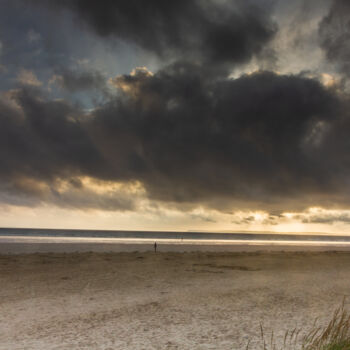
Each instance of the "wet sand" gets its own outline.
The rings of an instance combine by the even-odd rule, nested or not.
[[[350,253],[344,252],[231,252],[153,253],[149,252],[127,253],[46,253],[7,255],[0,255],[0,349],[187,349],[244,349],[251,338],[251,349],[260,348],[260,321],[268,334],[273,329],[277,341],[281,341],[285,330],[303,326],[306,330],[318,316],[321,323],[329,319],[332,312],[350,292]]]

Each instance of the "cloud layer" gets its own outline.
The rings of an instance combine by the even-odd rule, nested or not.
[[[150,198],[167,202],[183,202],[226,207],[269,208],[273,210],[281,210],[290,206],[298,208],[320,201],[348,205],[347,194],[344,190],[349,173],[349,158],[347,152],[349,121],[346,111],[346,102],[334,90],[325,88],[318,81],[300,76],[284,76],[269,72],[258,72],[235,79],[227,78],[213,81],[200,66],[187,63],[176,63],[152,75],[143,68],[112,80],[118,91],[107,103],[87,113],[63,101],[50,101],[34,87],[25,87],[10,94],[11,104],[3,101],[0,111],[1,124],[2,160],[4,165],[0,174],[4,180],[10,181],[16,190],[24,190],[22,178],[29,178],[52,183],[58,180],[86,176],[104,181],[127,182],[139,181]]]
[[[326,60],[341,76],[340,83],[320,67],[312,71],[305,69],[294,75],[260,69],[266,66],[266,61],[277,62],[279,52],[275,40],[279,30],[274,17],[279,14],[270,1],[209,1],[184,0],[167,2],[157,0],[141,1],[40,1],[32,2],[33,8],[55,18],[73,18],[77,28],[88,36],[112,46],[122,43],[137,48],[140,55],[154,55],[159,65],[152,73],[147,67],[134,68],[131,73],[108,76],[101,69],[84,64],[75,57],[67,57],[67,51],[53,54],[48,47],[64,47],[55,34],[52,44],[40,27],[27,30],[26,57],[32,45],[37,45],[35,53],[44,60],[40,43],[45,43],[45,74],[33,66],[18,68],[10,79],[15,86],[2,88],[0,102],[0,203],[31,205],[38,203],[53,203],[59,206],[113,210],[136,210],[142,201],[159,205],[168,205],[184,210],[199,207],[208,207],[224,212],[239,210],[264,210],[273,213],[272,218],[286,210],[301,211],[311,206],[349,208],[350,142],[349,95],[343,80],[348,78],[349,66],[349,7],[347,1],[333,0],[315,29]],[[254,61],[258,69],[242,71]],[[104,97],[96,104],[90,94]],[[322,83],[322,77],[327,76],[332,83]],[[6,1],[9,10],[16,10]]]

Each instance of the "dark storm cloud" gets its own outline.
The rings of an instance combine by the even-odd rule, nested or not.
[[[122,190],[110,190],[106,193],[97,194],[89,188],[85,188],[77,176],[95,176],[95,168],[100,169],[98,174],[102,177],[108,166],[85,132],[84,122],[79,119],[83,112],[62,100],[54,101],[46,101],[46,96],[36,89],[25,87],[8,93],[0,99],[0,158],[1,162],[0,175],[0,203],[24,206],[31,206],[43,203],[54,203],[62,207],[73,207],[110,210],[131,210],[135,208],[135,200],[126,192]],[[65,183],[66,191],[60,191],[62,179]]]
[[[269,45],[277,30],[268,10],[262,10],[262,2],[254,1],[217,2],[188,0],[172,1],[64,1],[50,1],[38,0],[25,7],[31,20],[25,27],[27,51],[42,41],[46,46],[49,79],[39,77],[42,87],[22,86],[16,89],[5,88],[0,100],[0,202],[12,204],[55,203],[61,206],[115,210],[135,210],[138,198],[149,198],[185,210],[200,205],[228,212],[236,208],[269,210],[275,214],[268,219],[271,224],[280,212],[287,209],[299,210],[312,205],[350,206],[349,180],[350,176],[349,135],[350,128],[349,103],[345,94],[302,75],[284,75],[266,71],[230,78],[229,73],[235,64],[247,63],[256,55],[266,62],[276,54]],[[55,19],[62,26],[73,13],[102,37],[120,39],[157,54],[164,67],[153,74],[144,67],[136,69],[130,74],[115,77],[109,81],[117,90],[104,95],[105,77],[96,70],[88,70],[67,54],[76,43],[76,38],[70,42],[68,30],[62,40],[58,29],[46,37],[44,25],[32,28],[38,3],[65,9]],[[339,36],[339,31],[327,36],[334,24],[341,1],[336,1],[320,25],[322,44],[329,58],[345,71],[347,46],[340,43],[348,37]],[[107,183],[141,184],[146,192],[135,196],[126,190],[115,189],[102,193],[84,184],[84,177]],[[73,93],[84,94],[82,99],[103,93],[103,100],[86,112],[72,97]],[[67,94],[66,100],[54,98],[43,91],[54,72],[52,81],[62,87],[61,94]],[[32,67],[34,60],[29,60],[23,71],[37,73]],[[25,2],[18,2],[15,10],[12,2],[6,1],[16,14]],[[18,75],[23,58],[10,68]],[[4,46],[11,49],[10,34]],[[46,14],[48,8],[38,6]],[[85,29],[81,26],[78,33],[83,33]],[[10,54],[5,62],[10,64]],[[12,44],[14,52],[19,48]]]
[[[71,172],[76,173],[80,171],[87,174],[91,171],[90,166],[95,163],[97,167],[101,162],[98,152],[92,145],[80,122],[76,117],[78,110],[68,103],[61,100],[53,101],[45,100],[45,96],[35,89],[26,87],[9,93],[6,100],[3,96],[0,107],[0,152],[1,164],[0,175],[9,178],[21,175],[46,180],[50,180],[57,176],[66,176]]]
[[[125,90],[125,96],[96,111],[92,126],[97,141],[103,139],[107,148],[115,150],[113,157],[120,166],[120,177],[136,177],[142,181],[151,195],[159,199],[173,201],[201,201],[213,197],[232,197],[240,201],[277,201],[286,196],[292,197],[305,193],[314,193],[331,190],[330,173],[324,159],[319,155],[326,140],[322,140],[326,131],[337,119],[339,101],[333,93],[324,89],[317,81],[297,76],[280,76],[266,71],[235,79],[226,79],[214,82],[207,80],[201,67],[185,64],[177,64],[146,78],[144,72],[130,76],[119,77],[116,82],[118,87]]]
[[[330,203],[350,204],[344,188],[349,175],[350,163],[347,152],[349,123],[345,103],[334,91],[325,89],[318,81],[299,76],[288,76],[267,72],[259,72],[234,79],[212,79],[207,77],[203,66],[177,62],[153,75],[145,69],[135,70],[132,75],[119,76],[112,81],[120,91],[109,102],[87,114],[63,101],[49,101],[35,89],[23,88],[11,94],[16,107],[9,102],[0,105],[0,158],[2,163],[0,177],[19,192],[35,191],[28,179],[42,182],[53,188],[58,179],[68,180],[83,176],[109,181],[138,181],[143,184],[149,198],[168,202],[202,204],[224,210],[235,207],[273,210],[319,204],[325,196]],[[40,185],[32,196],[40,195]]]
[[[137,0],[123,1],[112,1],[61,0],[57,1],[40,1],[51,6],[65,7],[72,10],[98,34],[103,37],[113,37],[132,42],[163,57],[171,55],[192,57],[197,60],[218,64],[237,63],[245,62],[261,51],[265,44],[271,40],[277,30],[276,26],[265,9],[267,3],[258,5],[258,2],[248,1],[237,1],[231,4],[208,1],[186,0],[171,1],[153,0],[142,2]]]
[[[350,75],[350,2],[347,0],[333,0],[329,13],[324,17],[320,24],[319,29],[320,40],[321,46],[324,50],[327,58],[333,63],[337,65],[340,71],[349,77]]]

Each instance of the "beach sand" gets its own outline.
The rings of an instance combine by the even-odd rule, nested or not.
[[[218,252],[166,253],[137,252],[133,253],[52,253],[0,255],[0,349],[8,350],[25,349],[178,349],[245,349],[247,342],[251,339],[251,349],[261,348],[260,335],[261,322],[268,337],[272,329],[277,342],[282,340],[285,330],[297,327],[309,328],[317,316],[321,324],[330,318],[333,310],[341,304],[343,297],[350,294],[350,252],[280,252],[222,253]]]

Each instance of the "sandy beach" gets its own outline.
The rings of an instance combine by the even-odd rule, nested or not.
[[[162,252],[155,254],[151,252],[117,253],[80,252],[70,253],[0,254],[0,349],[111,349],[245,349],[247,342],[251,340],[251,349],[261,348],[260,335],[260,322],[268,335],[273,329],[277,343],[282,340],[285,330],[297,327],[308,328],[318,316],[320,324],[329,319],[332,312],[350,292],[350,252],[191,252],[186,253]]]

